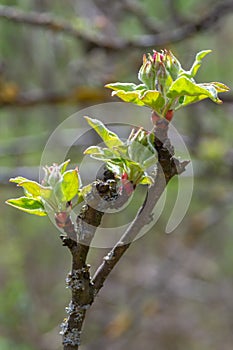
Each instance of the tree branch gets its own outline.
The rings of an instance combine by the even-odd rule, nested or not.
[[[116,193],[113,183],[114,179],[110,184],[105,176],[106,182],[101,180],[93,182],[91,191],[88,194],[86,200],[89,202],[83,206],[76,220],[77,226],[76,228],[69,215],[65,213],[59,213],[55,215],[55,220],[58,227],[63,228],[65,235],[60,235],[64,246],[67,246],[71,253],[72,259],[72,268],[66,279],[67,286],[71,289],[72,297],[70,304],[66,309],[68,316],[63,322],[61,326],[61,334],[63,338],[63,344],[64,350],[75,350],[79,348],[81,332],[87,309],[90,307],[94,300],[94,288],[90,277],[89,266],[86,262],[90,246],[95,234],[96,229],[100,225],[104,212],[99,210],[100,208],[103,210],[110,205],[107,199],[112,199]]]
[[[225,16],[233,11],[233,4],[232,0],[227,0],[223,1],[220,1],[208,11],[206,15],[195,21],[170,30],[166,32],[162,32],[155,34],[137,36],[130,40],[125,40],[121,38],[109,39],[106,35],[89,33],[83,30],[75,28],[67,21],[58,19],[55,17],[48,14],[43,14],[35,12],[25,12],[13,6],[0,6],[0,18],[6,19],[18,23],[25,24],[46,29],[58,33],[63,33],[78,39],[89,43],[97,47],[113,50],[136,48],[141,48],[157,46],[161,46],[178,42],[209,29]]]
[[[149,190],[146,198],[143,204],[134,220],[130,225],[122,237],[103,260],[103,262],[97,270],[92,281],[94,285],[96,295],[103,285],[106,279],[119,260],[129,247],[134,239],[143,227],[151,221],[151,216],[154,208],[161,196],[167,184],[174,175],[182,173],[189,162],[187,161],[181,162],[174,158],[174,151],[167,136],[168,124],[165,119],[158,121],[155,131],[155,147],[158,153],[158,158],[159,164],[154,185]]]
[[[28,12],[23,11],[16,7],[10,6],[6,6],[0,5],[0,18],[17,23],[24,24],[36,27],[45,28],[43,29],[49,30],[55,33],[63,33],[70,36],[83,41],[88,42],[95,45],[99,47],[112,48],[111,42],[108,42],[108,39],[99,34],[90,34],[85,31],[78,29],[73,26],[67,21],[59,19],[49,14],[45,13],[41,13],[32,11]],[[117,40],[114,45],[118,45]]]
[[[68,316],[63,322],[61,326],[61,334],[63,338],[63,342],[64,350],[75,350],[79,348],[81,331],[86,312],[94,300],[94,293],[89,271],[89,265],[86,264],[86,260],[89,249],[89,246],[94,236],[95,230],[100,224],[103,213],[88,206],[82,209],[82,214],[78,216],[77,220],[78,226],[78,231],[77,231],[69,216],[67,217],[64,228],[65,236],[61,235],[63,245],[68,247],[72,256],[72,268],[66,279],[66,284],[71,290],[72,296],[71,301],[66,309]],[[90,215],[93,218],[91,226],[87,229]],[[77,241],[77,234],[79,237],[79,241]],[[58,226],[59,226],[59,222],[56,217]],[[80,225],[82,222],[82,228]]]
[[[169,31],[153,35],[149,35],[139,36],[134,39],[129,44],[134,47],[143,47],[162,46],[179,42],[192,36],[206,31],[218,23],[222,18],[228,14],[233,11],[233,2],[231,0],[221,1],[209,10],[207,14],[202,16],[201,18],[193,22],[188,23],[180,26],[179,28],[169,29]]]

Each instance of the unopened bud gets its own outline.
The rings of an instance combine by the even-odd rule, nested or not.
[[[165,119],[169,121],[169,123],[172,119],[174,114],[174,111],[173,110],[169,110],[166,114]]]

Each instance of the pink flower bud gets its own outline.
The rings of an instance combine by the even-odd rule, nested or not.
[[[122,181],[122,182],[126,180],[128,180],[128,176],[127,173],[123,173],[121,177]]]
[[[169,110],[166,115],[165,118],[167,120],[170,122],[172,120],[174,113],[174,111],[173,110]]]
[[[68,214],[67,212],[60,212],[55,214],[55,219],[56,223],[59,228],[63,228],[65,227],[67,222]]]

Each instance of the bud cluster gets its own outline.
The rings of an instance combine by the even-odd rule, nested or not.
[[[139,80],[147,87],[147,89],[160,91],[159,92],[166,98],[166,93],[174,80],[177,79],[181,67],[179,62],[170,50],[163,49],[160,53],[154,50],[152,55],[149,53],[146,57],[146,54],[143,55],[143,64],[140,69],[138,75]]]

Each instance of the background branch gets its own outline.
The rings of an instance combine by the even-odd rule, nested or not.
[[[197,20],[173,29],[169,29],[169,31],[153,35],[149,35],[139,36],[131,41],[131,46],[138,47],[143,47],[162,46],[179,42],[192,36],[208,30],[215,26],[222,18],[228,14],[233,11],[233,2],[228,0],[226,1],[218,3],[210,9],[207,13]]]
[[[137,36],[131,40],[126,40],[117,38],[109,40],[107,36],[99,33],[94,35],[93,33],[91,34],[86,31],[76,28],[67,21],[58,19],[55,17],[47,14],[34,12],[25,12],[15,7],[0,5],[0,18],[6,19],[18,23],[39,27],[58,33],[63,33],[91,44],[95,46],[113,50],[126,49],[132,47],[139,48],[157,46],[162,46],[178,42],[190,37],[191,36],[207,30],[211,28],[226,15],[233,11],[233,2],[229,0],[218,2],[216,5],[209,9],[207,13],[199,19],[168,31],[155,34],[143,35]]]

